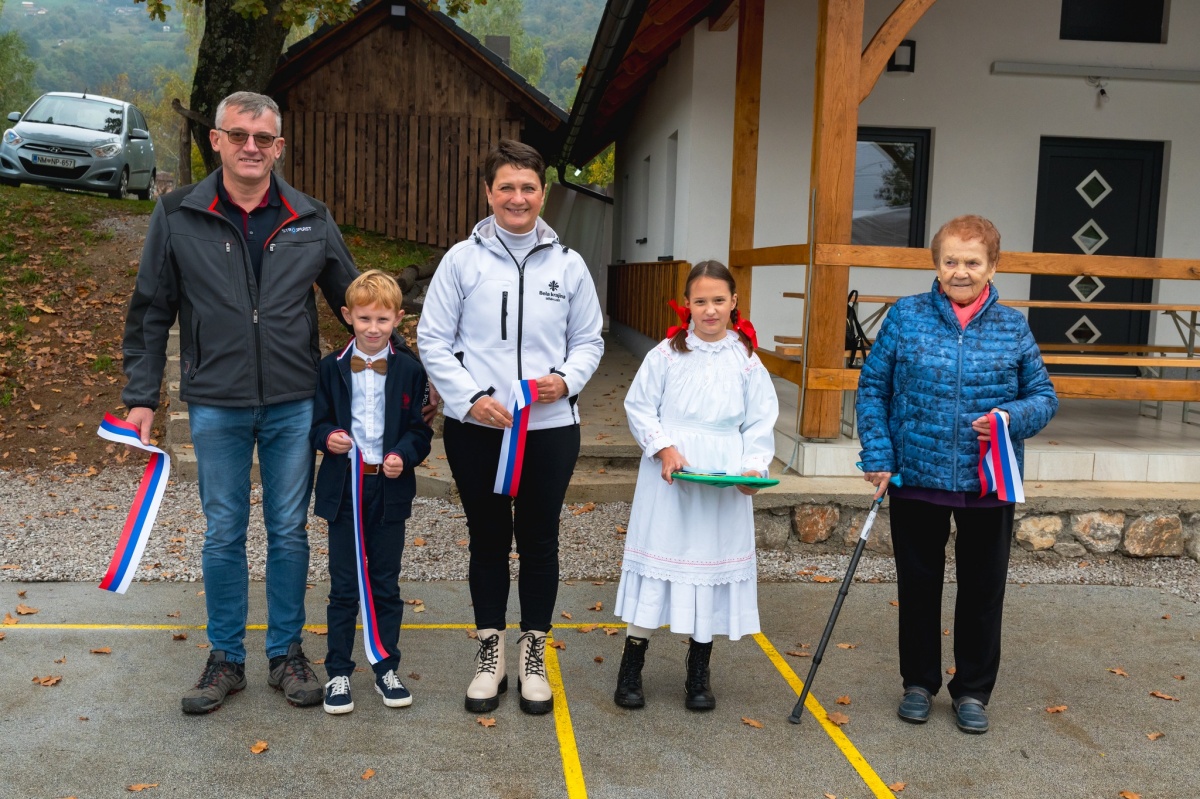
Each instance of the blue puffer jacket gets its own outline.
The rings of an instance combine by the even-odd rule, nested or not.
[[[1007,412],[1015,453],[1023,471],[1023,440],[1039,432],[1055,414],[1059,403],[1026,320],[1018,311],[998,304],[999,296],[994,284],[985,305],[962,330],[950,302],[934,281],[933,291],[900,299],[889,312],[861,372],[856,405],[864,471],[900,474],[906,485],[962,492],[979,492],[979,444],[971,422],[996,407]]]

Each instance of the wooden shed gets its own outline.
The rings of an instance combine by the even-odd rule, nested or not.
[[[446,247],[465,237],[475,222],[488,214],[483,185],[483,159],[501,138],[519,139],[535,147],[551,160],[559,149],[566,114],[451,19],[421,2],[364,2],[353,19],[321,30],[287,50],[268,89],[283,110],[283,130],[288,146],[283,170],[290,183],[329,204],[338,222],[425,244]]]

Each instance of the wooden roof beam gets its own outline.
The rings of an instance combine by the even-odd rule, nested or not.
[[[722,32],[730,29],[739,16],[739,5],[738,0],[718,0],[710,14],[708,28],[710,32]]]
[[[902,0],[896,8],[875,34],[862,54],[859,74],[858,101],[860,105],[869,95],[892,55],[901,42],[909,33],[916,23],[937,0]]]
[[[738,37],[736,66],[729,246],[730,251],[753,249],[756,205],[764,32],[764,0],[740,0],[738,12]],[[741,314],[750,315],[752,268],[743,266],[734,266],[731,273],[740,288]]]

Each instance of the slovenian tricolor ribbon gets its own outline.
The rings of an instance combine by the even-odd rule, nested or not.
[[[528,406],[538,400],[538,392],[536,380],[514,380],[512,384],[512,426],[504,432],[497,470],[494,493],[515,497],[518,491],[526,445],[530,411]]]
[[[119,444],[125,444],[151,453],[114,554],[106,573],[100,584],[101,589],[121,594],[125,593],[141,559],[160,506],[170,474],[170,457],[162,449],[141,443],[139,428],[106,412],[97,432],[99,436]]]
[[[994,412],[988,414],[990,434],[988,442],[980,441],[980,454],[979,477],[981,484],[981,497],[994,491],[1000,500],[1021,503],[1025,501],[1021,476],[1007,425],[1002,413]]]
[[[376,664],[388,657],[388,653],[379,634],[369,576],[363,515],[363,463],[361,451],[352,441],[350,450],[348,454],[351,466],[351,477],[354,489],[354,499],[352,507],[355,553],[360,605],[363,623],[364,648],[370,664]]]

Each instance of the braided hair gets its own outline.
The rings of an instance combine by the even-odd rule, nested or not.
[[[736,284],[731,272],[725,265],[718,261],[710,259],[699,262],[690,270],[686,281],[684,294],[685,298],[689,298],[691,285],[699,278],[706,277],[723,281],[728,285],[731,296],[736,294]],[[679,352],[691,351],[686,342],[688,332],[686,324],[670,338],[670,345],[673,350]],[[753,355],[753,346],[748,336],[738,329],[739,339],[746,348],[748,355]],[[731,323],[736,325],[740,317],[739,311],[735,307],[731,314]]]

